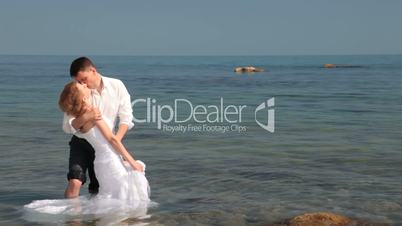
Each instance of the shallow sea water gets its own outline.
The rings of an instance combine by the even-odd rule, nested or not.
[[[195,105],[219,105],[222,97],[225,105],[248,105],[240,125],[246,127],[246,131],[171,133],[157,129],[157,123],[139,123],[128,133],[124,142],[130,152],[147,164],[147,177],[151,185],[152,199],[160,205],[149,210],[144,220],[129,215],[91,216],[45,216],[28,213],[22,206],[34,200],[62,198],[66,182],[69,135],[63,133],[61,126],[62,115],[57,106],[58,96],[64,84],[69,81],[68,69],[73,56],[0,56],[0,167],[1,171],[0,190],[0,225],[105,225],[113,223],[132,225],[145,223],[165,225],[261,225],[276,222],[302,213],[314,211],[328,211],[371,221],[402,225],[402,157],[401,153],[402,135],[401,113],[402,109],[402,56],[278,56],[256,57],[163,57],[93,56],[92,58],[103,75],[121,79],[134,99],[150,97],[156,100],[156,105],[172,105],[177,97],[188,99]],[[253,109],[271,97],[275,97],[275,133],[270,133],[256,124]],[[235,66],[253,65],[265,68],[265,73],[239,74],[232,72]],[[323,69],[325,63],[361,66],[356,68]],[[142,119],[146,111],[145,104],[137,104],[133,114]],[[85,185],[81,195],[87,195]],[[184,107],[179,114],[186,115]],[[181,124],[198,124],[193,121]]]

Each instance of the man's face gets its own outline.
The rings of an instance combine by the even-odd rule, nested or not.
[[[96,87],[95,81],[96,75],[96,69],[92,67],[90,67],[85,70],[81,71],[80,70],[74,78],[77,81],[82,84],[86,84],[88,88],[93,89]]]
[[[88,85],[84,84],[77,83],[77,87],[78,89],[82,94],[84,98],[89,98],[91,95],[91,90],[86,86]]]

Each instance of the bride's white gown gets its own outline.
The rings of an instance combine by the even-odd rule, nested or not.
[[[42,213],[57,214],[99,214],[126,211],[140,210],[141,213],[146,214],[146,208],[150,206],[150,188],[144,172],[140,172],[132,169],[133,168],[123,161],[121,157],[108,142],[97,127],[95,127],[80,136],[84,138],[92,145],[95,151],[94,169],[100,186],[99,192],[95,197],[89,198],[82,196],[77,199],[36,200],[25,206],[27,209]],[[104,119],[111,129],[110,121]],[[145,164],[137,159],[140,164],[143,164],[145,170]]]
[[[145,172],[134,171],[131,166],[124,162],[120,156],[109,143],[97,127],[94,127],[86,133],[82,134],[82,137],[86,139],[93,147],[95,151],[94,169],[100,186],[98,196],[102,196],[104,198],[110,198],[122,200],[126,200],[128,202],[149,201],[150,190],[148,182],[145,176]],[[108,120],[105,121],[111,129],[111,124]],[[144,163],[138,160],[136,160],[140,163],[145,167]]]

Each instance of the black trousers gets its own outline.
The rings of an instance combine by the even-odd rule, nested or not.
[[[83,185],[86,181],[86,173],[88,169],[88,174],[90,181],[88,189],[90,193],[97,193],[99,188],[99,184],[95,174],[94,167],[95,152],[93,148],[85,139],[79,138],[74,135],[69,143],[70,147],[69,166],[69,171],[67,175],[68,180],[72,179],[76,179],[80,180]]]

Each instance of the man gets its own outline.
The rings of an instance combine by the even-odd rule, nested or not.
[[[95,157],[93,147],[84,139],[80,138],[80,129],[84,126],[84,122],[100,120],[102,116],[108,118],[113,121],[114,126],[119,121],[118,129],[115,136],[121,141],[128,130],[134,126],[130,96],[125,86],[120,80],[111,78],[105,77],[98,73],[95,66],[89,58],[81,57],[74,60],[70,67],[70,73],[71,77],[82,84],[86,84],[91,90],[92,104],[97,107],[77,118],[65,114],[63,121],[63,130],[67,133],[74,134],[70,142],[69,171],[67,175],[68,181],[68,185],[65,191],[65,198],[74,198],[79,196],[80,188],[86,181],[86,171],[88,170],[90,180],[89,191],[92,195],[98,193],[99,185],[94,171],[93,162]]]

